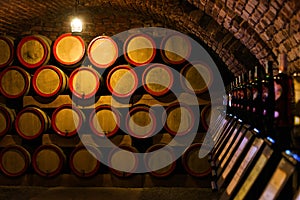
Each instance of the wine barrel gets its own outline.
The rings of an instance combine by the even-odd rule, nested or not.
[[[123,51],[125,59],[131,64],[137,66],[139,66],[147,64],[152,62],[156,55],[156,45],[154,41],[150,36],[145,34],[139,33],[140,34],[135,34],[128,37],[124,44],[124,48]]]
[[[118,47],[116,43],[111,37],[107,36],[98,36],[91,41],[88,46],[88,57],[92,64],[97,67],[100,68],[106,68],[114,64],[118,57]]]
[[[109,168],[111,172],[115,175],[119,177],[128,177],[130,176],[136,171],[139,164],[139,160],[137,155],[134,154],[139,152],[138,151],[134,146],[124,144],[119,146],[119,148],[116,148],[112,150],[109,154],[108,159]],[[118,170],[120,169],[124,169],[124,171]]]
[[[39,67],[48,63],[50,59],[51,51],[51,46],[52,42],[48,37],[41,35],[29,35],[31,36],[26,36],[21,39],[17,46],[17,57],[20,63],[24,66],[31,69]]]
[[[166,144],[160,143],[159,144],[155,144],[151,146],[146,150],[145,159],[144,158],[145,165],[149,171],[150,174],[155,177],[159,177],[160,178],[169,176],[175,169],[176,167],[176,160],[175,155],[172,149],[171,148],[166,146]],[[165,164],[170,162],[170,164],[166,166],[159,169],[157,168],[162,165],[162,160]],[[151,153],[152,154],[147,154],[147,153]]]
[[[15,128],[18,134],[23,138],[29,140],[35,139],[48,130],[51,126],[51,121],[49,116],[44,111],[39,108],[35,107],[25,107],[17,114],[15,122]]]
[[[0,75],[0,90],[1,94],[7,98],[15,99],[18,98],[22,97],[28,94],[30,89],[30,83],[31,77],[29,73],[25,70],[17,66],[11,66],[2,71]]]
[[[72,35],[72,33],[66,33],[61,35],[54,41],[53,48],[53,54],[56,61],[61,65],[67,69],[72,69],[79,66],[82,62],[85,56],[86,49],[84,40],[79,36]]]
[[[69,80],[69,84],[70,90],[74,96],[80,99],[89,99],[95,96],[98,91],[101,87],[101,83],[102,79],[101,75],[94,69],[90,67],[82,67],[75,69],[71,74]]]
[[[14,109],[11,109],[6,106],[7,105],[1,104],[0,105],[0,136],[3,136],[10,131],[13,126],[15,119],[16,114]]]
[[[173,103],[167,107],[164,113],[163,119],[166,119],[164,126],[167,131],[172,135],[177,135],[181,136],[189,133],[192,129],[195,123],[195,120],[194,115],[192,109],[186,104],[180,103]]]
[[[157,125],[156,119],[155,112],[149,107],[145,105],[136,105],[130,109],[126,117],[126,129],[128,132],[128,134],[134,137],[139,138],[144,138],[151,137],[154,133],[156,130],[156,123]]]
[[[32,81],[33,88],[36,94],[42,97],[46,98],[50,98],[55,97],[67,90],[68,86],[68,77],[62,70],[55,66],[51,65],[45,65],[36,70],[33,76]]]
[[[71,169],[74,174],[80,177],[91,177],[93,176],[99,171],[100,167],[100,157],[102,156],[100,151],[95,147],[90,145],[87,145],[83,146],[79,146],[75,148],[72,152],[70,156],[69,164]]]
[[[209,124],[210,124],[211,112],[211,105],[209,104],[205,106],[201,111],[201,123],[204,129],[207,130],[208,130]]]
[[[34,152],[32,158],[32,165],[35,172],[41,176],[46,177],[53,177],[59,174],[63,169],[64,165],[66,161],[66,157],[62,149],[56,145],[52,144],[46,144],[39,146]]]
[[[90,118],[90,123],[91,129],[96,135],[110,137],[116,134],[119,129],[120,126],[121,116],[120,112],[115,109],[114,107],[107,105],[101,105],[97,107],[96,107],[94,111],[91,113]]]
[[[160,51],[163,61],[169,64],[174,64],[176,65],[184,63],[190,57],[191,51],[191,43],[189,39],[185,36],[182,34],[170,34],[166,36],[165,36],[162,41],[160,47]]]
[[[173,84],[174,80],[173,74],[169,67],[163,64],[152,64],[147,67],[144,72],[142,77],[143,86],[146,91],[147,92],[152,95],[157,96],[162,96],[169,92],[170,91]]]
[[[0,36],[0,68],[3,68],[9,66],[13,63],[14,59],[14,55],[15,51],[14,46],[14,38],[13,38],[9,36]]]
[[[189,63],[182,68],[180,72],[181,76],[182,75],[180,79],[183,89],[187,91],[192,93],[199,94],[206,92],[212,83],[213,79],[213,77],[211,69],[207,65],[200,62],[192,62],[194,63]]]
[[[106,82],[108,90],[115,96],[118,97],[122,98],[129,97],[134,93],[137,88],[138,83],[138,79],[137,75],[133,69],[128,65],[119,65],[110,70],[107,76]]]
[[[208,160],[208,156],[206,156],[203,158],[199,158],[199,151],[201,147],[204,144],[200,143],[195,143],[186,149],[182,156],[182,163],[187,173],[195,177],[203,177],[208,176],[211,172],[211,166]]]
[[[19,145],[11,145],[2,149],[1,153],[0,154],[0,168],[2,172],[6,175],[10,177],[15,177],[23,175],[27,170],[30,165],[31,161],[31,156],[29,152],[23,147]]]
[[[51,120],[52,124],[52,128],[57,134],[65,137],[69,137],[74,136],[81,127],[85,120],[85,117],[83,112],[70,104],[64,104],[54,110]]]

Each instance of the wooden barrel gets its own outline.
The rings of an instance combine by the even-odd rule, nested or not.
[[[200,143],[195,143],[188,147],[182,156],[182,163],[187,173],[193,176],[198,177],[203,177],[209,175],[211,172],[211,166],[209,161],[208,160],[208,156],[206,156],[203,158],[199,158],[199,151],[201,147],[204,144]]]
[[[187,134],[191,131],[195,123],[195,120],[194,115],[192,110],[189,106],[185,104],[173,103],[166,108],[163,119],[166,119],[164,126],[165,128],[170,134],[175,135],[179,135],[179,136]]]
[[[67,90],[68,86],[68,77],[62,70],[55,66],[51,65],[46,65],[36,70],[33,76],[32,81],[33,88],[36,94],[42,97],[48,98],[55,97],[60,94]]]
[[[16,114],[14,109],[11,109],[6,106],[7,105],[1,104],[0,105],[0,136],[3,136],[10,131],[13,126],[15,119]]]
[[[53,177],[59,174],[62,170],[66,161],[66,157],[62,149],[56,145],[52,144],[46,144],[39,146],[34,152],[34,153],[32,157],[32,165],[35,172],[41,176],[46,177]]]
[[[182,34],[170,34],[166,36],[165,36],[162,41],[160,47],[160,51],[163,61],[169,64],[181,64],[185,62],[190,57],[191,51],[191,43],[189,39],[185,36]]]
[[[79,66],[84,58],[85,56],[86,49],[84,40],[79,36],[72,35],[72,33],[66,33],[61,35],[55,40],[55,41],[53,45],[53,54],[56,61],[61,65],[68,69],[72,69]]]
[[[71,169],[74,174],[80,177],[91,177],[93,176],[99,171],[100,167],[100,161],[101,153],[97,148],[93,146],[89,146],[85,145],[86,146],[79,146],[75,148],[72,152],[70,156],[69,164]]]
[[[114,64],[118,57],[118,47],[116,43],[111,37],[107,36],[98,36],[91,41],[88,46],[88,57],[92,64],[97,67],[100,68],[106,68]]]
[[[204,129],[207,130],[208,130],[209,124],[210,124],[211,112],[211,105],[209,104],[205,106],[201,111],[201,123]]]
[[[128,65],[119,65],[110,70],[107,76],[106,82],[108,90],[115,96],[118,97],[122,98],[129,97],[134,93],[137,88],[138,83],[138,79],[137,75],[133,69]]]
[[[154,133],[156,130],[156,123],[157,125],[155,113],[150,107],[143,105],[136,105],[130,109],[126,117],[126,128],[128,132],[128,134],[134,137],[139,138],[144,138],[151,137]]]
[[[173,73],[172,72],[168,66],[161,64],[152,64],[146,68],[143,74],[142,83],[143,81],[143,86],[148,93],[155,96],[162,96],[169,92],[170,91],[174,81]]]
[[[139,66],[147,64],[152,62],[156,55],[156,45],[153,39],[148,35],[139,33],[140,34],[135,34],[128,37],[124,44],[124,48],[123,51],[125,59],[131,64],[137,66]]]
[[[101,82],[102,78],[100,74],[94,69],[90,67],[82,67],[75,69],[71,74],[69,80],[69,84],[70,90],[74,96],[80,99],[89,99],[95,96],[98,91],[101,87]]]
[[[48,38],[46,36],[40,35],[29,35],[31,36],[26,36],[22,38],[18,44],[17,49],[17,56],[20,63],[24,66],[28,68],[35,68],[39,67],[48,63],[50,58],[51,52],[51,47],[52,41]]]
[[[14,99],[22,97],[28,94],[30,89],[30,83],[31,77],[29,73],[25,70],[17,66],[11,66],[2,71],[0,75],[0,90],[1,94],[7,98],[10,98]]]
[[[213,79],[213,77],[211,69],[207,65],[200,62],[193,62],[195,63],[190,63],[186,65],[182,68],[180,72],[182,76],[180,76],[181,78],[180,79],[182,87],[188,92],[191,92],[196,94],[200,94],[206,92],[212,83]]]
[[[70,104],[64,104],[54,110],[51,120],[52,124],[52,129],[58,134],[65,137],[69,137],[74,136],[81,127],[85,120],[85,117],[83,112]]]
[[[119,148],[112,149],[108,157],[108,162],[110,170],[113,174],[119,177],[128,177],[132,175],[136,170],[139,164],[139,160],[137,155],[134,154],[139,152],[138,151],[135,147],[128,145],[123,144],[125,145],[120,145]],[[119,169],[124,169],[124,171],[118,170]]]
[[[36,107],[28,107],[24,108],[17,114],[15,122],[15,128],[17,132],[21,137],[25,139],[30,140],[34,139],[38,137],[43,133],[47,131],[51,126],[51,121],[48,115],[42,110]]]
[[[91,113],[90,118],[90,125],[93,132],[94,133],[99,136],[103,136],[110,137],[116,134],[119,129],[120,126],[121,116],[120,112],[115,109],[114,107],[107,105],[101,105],[97,107],[96,107],[94,111]]]
[[[11,145],[2,149],[2,150],[0,154],[0,167],[2,172],[6,175],[10,177],[15,177],[23,175],[27,170],[30,165],[31,161],[31,156],[29,152],[23,147],[19,145]]]
[[[151,146],[146,150],[145,159],[144,158],[145,165],[149,171],[151,175],[155,176],[156,177],[166,177],[168,176],[175,170],[176,166],[176,159],[173,150],[165,144],[159,143],[161,144],[155,144]],[[162,161],[166,163],[170,163],[170,164],[166,166],[159,169],[157,168],[160,166]],[[146,153],[151,153],[152,154],[148,154]]]
[[[3,68],[9,66],[13,63],[14,59],[15,48],[14,47],[14,38],[13,38],[9,36],[0,36],[0,68]]]

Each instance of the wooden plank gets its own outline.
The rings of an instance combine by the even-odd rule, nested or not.
[[[65,138],[56,134],[43,134],[42,139],[42,143],[43,145],[48,144],[54,144],[59,146],[60,147],[76,147],[80,142],[80,138],[77,136],[69,138]]]
[[[61,174],[55,177],[49,178],[42,177],[36,174],[26,174],[22,176],[18,177],[12,178],[5,176],[0,176],[0,185],[3,186],[15,185],[22,186],[27,186],[52,187],[56,186],[73,187],[85,186],[104,187],[136,188],[157,187],[173,187],[196,188],[210,188],[210,177],[198,178],[192,177],[186,174],[173,174],[168,177],[162,178],[157,178],[152,176],[148,174],[133,174],[132,176],[125,178],[117,177],[112,174],[108,173],[100,173],[95,176],[87,179],[78,177],[73,174]]]
[[[32,96],[25,96],[23,99],[23,107],[31,105],[37,106],[41,108],[56,108],[64,104],[72,104],[73,102],[70,96],[68,95],[61,95],[51,102],[47,103],[43,103],[39,102]],[[122,103],[116,100],[111,96],[109,95],[105,95],[107,96],[101,96],[95,104],[87,106],[82,106],[78,105],[79,108],[84,108],[89,109],[102,105],[111,105],[117,108],[124,108],[132,106],[129,104]],[[150,106],[167,106],[173,103],[179,102],[178,101],[179,100],[175,100],[168,102],[162,102],[148,94],[144,94],[139,101],[138,101],[133,104],[146,104]],[[205,105],[210,103],[210,101],[206,99],[199,98],[196,98],[192,95],[188,93],[181,93],[177,98],[181,101],[180,102],[185,103],[189,105]]]
[[[22,143],[22,138],[20,136],[16,135],[5,135],[0,141],[0,147],[6,147],[10,145],[21,145]]]
[[[183,174],[171,174],[170,176],[162,178],[157,178],[152,176],[148,174],[144,174],[144,183],[143,187],[147,188],[148,187],[192,187],[205,188],[209,188],[210,186],[210,178],[209,176],[200,178],[196,178],[189,175]]]

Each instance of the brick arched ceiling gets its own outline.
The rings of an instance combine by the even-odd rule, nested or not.
[[[91,38],[102,31],[112,34],[132,28],[144,26],[157,26],[171,28],[187,34],[205,45],[214,56],[219,58],[234,75],[238,75],[258,64],[262,64],[267,60],[276,61],[278,54],[282,52],[287,53],[289,64],[291,70],[300,70],[300,0],[189,0],[80,0],[79,11],[88,19],[85,25],[85,37]],[[74,8],[75,0],[0,0],[0,34],[5,34],[15,36],[32,33],[42,33],[54,38],[63,31],[68,31],[68,24]],[[110,25],[115,27],[106,27]]]

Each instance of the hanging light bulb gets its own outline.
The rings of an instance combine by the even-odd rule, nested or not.
[[[82,22],[77,16],[77,8],[79,4],[79,0],[76,0],[75,4],[74,15],[75,17],[72,19],[71,24],[71,31],[73,34],[77,34],[82,32]]]
[[[72,33],[78,33],[82,32],[82,22],[79,18],[75,17],[71,22],[71,29]]]

